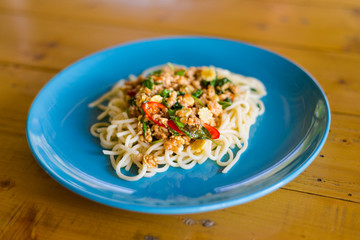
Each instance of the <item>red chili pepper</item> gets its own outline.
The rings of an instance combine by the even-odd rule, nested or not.
[[[131,90],[128,90],[127,94],[132,97],[134,97],[135,96],[137,92],[133,89],[129,89]]]
[[[162,127],[166,127],[165,125],[158,122],[151,117],[151,114],[152,113],[158,113],[159,109],[163,109],[167,107],[162,104],[157,102],[147,102],[142,105],[142,109],[144,110],[146,116],[152,121],[156,124]],[[151,113],[150,114],[150,109],[151,111]]]
[[[203,125],[209,132],[213,140],[214,139],[218,139],[220,136],[220,135],[219,131],[215,128],[205,123],[203,123]]]
[[[169,127],[172,128],[172,129],[180,134],[186,135],[176,126],[176,125],[172,120],[168,120],[168,122],[167,122]]]

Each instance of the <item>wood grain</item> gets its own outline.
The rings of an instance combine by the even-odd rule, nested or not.
[[[246,204],[222,210],[192,215],[178,215],[172,216],[150,215],[119,210],[95,203],[69,192],[50,179],[43,178],[42,183],[34,187],[35,179],[28,179],[27,184],[18,182],[17,188],[31,188],[26,191],[13,188],[6,190],[5,194],[1,194],[0,215],[10,220],[4,224],[2,235],[4,239],[100,239],[105,236],[109,239],[144,239],[151,236],[161,239],[284,239],[314,239],[315,234],[325,239],[359,239],[360,220],[358,216],[360,212],[359,204],[286,190],[279,190],[262,198]],[[11,209],[6,203],[13,193],[22,199],[12,199]],[[215,225],[208,227],[203,227],[204,220],[212,221]],[[42,178],[41,170],[39,170],[39,176],[35,178]]]
[[[70,0],[61,1],[55,5],[51,2],[45,0],[41,1],[31,1],[27,4],[15,3],[5,0],[0,6],[8,12],[12,11],[26,15],[41,16],[50,20],[59,19],[66,21],[81,21],[92,23],[134,28],[136,29],[166,32],[173,34],[197,34],[214,35],[235,38],[253,42],[261,42],[304,48],[360,53],[360,16],[358,9],[330,8],[324,2],[323,7],[311,7],[311,5],[282,3],[274,1],[244,1],[230,0],[222,1],[220,5],[217,0],[207,1],[178,0],[170,1],[90,1],[83,0],[74,2]]]
[[[79,59],[95,51],[133,39],[137,39],[148,37],[160,36],[159,33],[129,29],[119,27],[96,25],[92,24],[54,20],[48,20],[41,17],[34,17],[11,15],[0,15],[0,29],[4,29],[7,33],[5,37],[0,39],[0,61],[21,63],[29,65],[59,70]],[[313,74],[323,87],[330,101],[332,111],[344,113],[360,115],[360,105],[353,104],[360,96],[360,87],[357,75],[360,75],[360,56],[356,55],[337,52],[328,52],[269,45],[264,43],[263,46],[287,57],[300,64]],[[36,38],[32,34],[22,33],[18,26],[33,28],[36,26]],[[65,37],[71,32],[71,37]],[[84,42],[84,35],[88,36]],[[115,34],[119,32],[123,34]]]
[[[360,239],[360,103],[360,66],[360,0],[226,0],[222,1],[188,0],[121,1],[67,0],[52,2],[43,0],[15,1],[5,0],[0,2],[0,170],[0,239],[133,239],[137,240],[150,239],[317,239]],[[166,36],[180,34],[195,34],[227,37],[260,45],[281,54],[301,65],[317,79],[328,97],[332,113],[331,129],[326,144],[312,164],[294,180],[282,188],[264,197],[243,205],[201,214],[166,216],[144,214],[124,211],[99,204],[74,194],[56,182],[37,164],[28,147],[25,132],[27,114],[32,101],[41,88],[58,72],[66,66],[90,53],[117,44],[150,37]]]

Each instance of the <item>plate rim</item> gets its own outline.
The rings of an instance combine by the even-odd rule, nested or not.
[[[26,123],[26,136],[28,144],[33,156],[44,171],[48,174],[56,181],[66,188],[79,195],[96,202],[105,205],[126,210],[145,213],[158,214],[182,214],[206,212],[225,208],[245,203],[257,199],[274,191],[287,184],[295,178],[309,166],[320,152],[324,145],[328,136],[331,122],[331,113],[329,103],[325,93],[313,75],[300,65],[289,59],[281,54],[275,52],[264,47],[238,40],[219,37],[195,35],[177,35],[173,36],[166,36],[141,39],[114,45],[89,54],[73,62],[54,75],[51,79],[47,81],[34,98],[28,111]],[[30,118],[33,114],[35,108],[39,101],[40,96],[42,96],[48,87],[52,85],[60,75],[64,73],[69,69],[75,67],[80,64],[85,60],[101,53],[115,49],[132,45],[165,40],[182,40],[180,39],[195,40],[219,40],[244,45],[248,47],[256,48],[280,57],[293,65],[305,73],[313,82],[320,92],[326,106],[327,118],[326,126],[324,132],[317,146],[307,158],[301,162],[299,166],[289,173],[279,181],[258,191],[244,197],[228,199],[221,201],[188,206],[174,206],[170,207],[158,206],[149,206],[139,205],[132,203],[120,204],[107,198],[101,198],[98,194],[94,194],[85,190],[82,190],[68,183],[64,178],[60,176],[52,169],[47,166],[46,162],[52,160],[36,153],[34,143],[31,141]]]

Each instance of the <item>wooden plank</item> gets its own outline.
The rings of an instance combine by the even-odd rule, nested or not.
[[[355,116],[350,116],[333,114],[331,128],[328,138],[324,146],[319,155],[311,165],[300,175],[296,179],[284,187],[286,188],[299,190],[327,196],[331,196],[356,202],[360,202],[360,157],[359,153],[360,145],[360,118]]]
[[[7,34],[0,40],[0,61],[14,62],[36,66],[56,69],[60,70],[74,61],[100,49],[131,40],[147,37],[158,36],[159,33],[135,30],[109,26],[95,25],[84,23],[78,23],[54,20],[49,20],[45,22],[40,18],[34,17],[0,15],[0,29],[4,29]],[[360,115],[360,105],[352,104],[360,99],[360,86],[357,78],[360,74],[360,56],[352,54],[306,50],[262,44],[262,46],[279,53],[295,61],[304,67],[317,78],[324,89],[331,103],[331,107],[333,111]],[[19,26],[27,27],[36,29],[37,34],[36,37],[28,32],[18,30]],[[68,37],[70,32],[72,37]]]
[[[6,188],[0,196],[0,211],[2,231],[0,235],[3,239],[80,239],[213,239],[245,239],[312,239],[316,236],[320,236],[324,239],[359,239],[360,235],[359,229],[360,225],[360,204],[333,199],[281,189],[269,195],[246,204],[230,208],[201,214],[168,216],[143,214],[119,210],[96,203],[81,197],[63,188],[52,180],[39,178],[35,166],[11,188]]]
[[[256,0],[259,2],[274,3],[278,3],[294,5],[299,5],[307,7],[318,7],[337,8],[347,8],[356,11],[360,6],[360,2],[357,0]]]
[[[95,24],[85,23],[80,24],[61,20],[63,19],[52,20],[48,20],[41,18],[34,18],[23,16],[6,15],[0,15],[0,31],[1,36],[0,45],[0,59],[7,62],[20,63],[36,66],[38,66],[60,70],[74,61],[87,55],[103,48],[129,41],[157,36],[160,34],[144,30],[136,30]]]
[[[333,113],[331,131],[327,141],[321,153],[314,162],[307,170],[284,188],[316,194],[357,202],[360,202],[360,177],[358,173],[360,172],[360,159],[357,153],[360,148],[360,117],[335,114]],[[49,80],[54,74],[53,72],[47,72],[30,69],[26,69],[22,67],[9,65],[0,67],[0,96],[4,96],[8,101],[0,101],[0,111],[5,113],[0,120],[0,142],[5,143],[0,145],[0,152],[8,153],[10,155],[3,155],[0,159],[1,165],[4,165],[4,172],[14,174],[14,176],[21,176],[26,173],[27,169],[21,166],[27,165],[31,166],[33,161],[24,137],[25,131],[25,125],[27,112],[32,100],[43,84]],[[343,95],[348,94],[344,90]],[[39,171],[35,173],[38,175]]]
[[[44,1],[31,1],[24,4],[20,2],[4,1],[1,6],[3,11],[34,16],[43,16],[50,20],[58,19],[75,21],[79,20],[91,23],[101,23],[116,26],[123,26],[145,30],[159,31],[177,34],[208,34],[235,38],[253,42],[259,41],[296,47],[337,51],[344,51],[356,53],[360,52],[359,32],[360,28],[360,15],[358,9],[350,9],[308,6],[306,1],[303,5],[277,2],[268,2],[227,0],[218,5],[218,1],[181,1],[177,2],[169,1],[148,1],[144,2],[132,1],[104,1],[100,2],[83,0],[74,2],[70,0],[61,1],[55,5],[51,2],[43,0]]]
[[[158,33],[126,29],[122,28],[80,23],[65,22],[56,20],[43,22],[41,18],[33,17],[0,15],[0,29],[4,29],[7,34],[0,40],[0,60],[28,64],[32,65],[59,69],[84,56],[94,51],[132,39],[137,39],[145,37],[157,36]],[[360,107],[352,103],[359,99],[360,87],[356,76],[360,75],[360,69],[356,67],[360,62],[360,57],[348,54],[323,52],[295,49],[264,44],[264,46],[288,57],[301,64],[315,76],[323,86],[332,104],[332,109],[338,112],[342,112],[356,114],[360,114]],[[16,29],[20,26],[32,28],[36,28],[37,32],[36,38],[31,34]],[[342,94],[343,90],[348,93],[345,98]],[[70,32],[72,37],[67,37]]]

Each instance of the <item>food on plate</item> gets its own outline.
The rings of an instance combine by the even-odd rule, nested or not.
[[[189,169],[208,160],[214,161],[220,166],[224,167],[223,173],[228,172],[239,159],[241,154],[247,149],[250,128],[255,122],[257,117],[265,112],[264,103],[259,99],[266,94],[265,87],[259,80],[233,73],[227,70],[210,66],[196,67],[187,67],[179,65],[168,64],[149,68],[138,76],[130,75],[128,79],[119,81],[112,89],[97,100],[88,105],[92,107],[97,107],[103,111],[98,117],[99,122],[92,125],[90,131],[94,136],[99,138],[104,154],[109,155],[112,165],[119,177],[125,180],[134,181],[166,171],[170,167],[180,167],[184,169]]]

